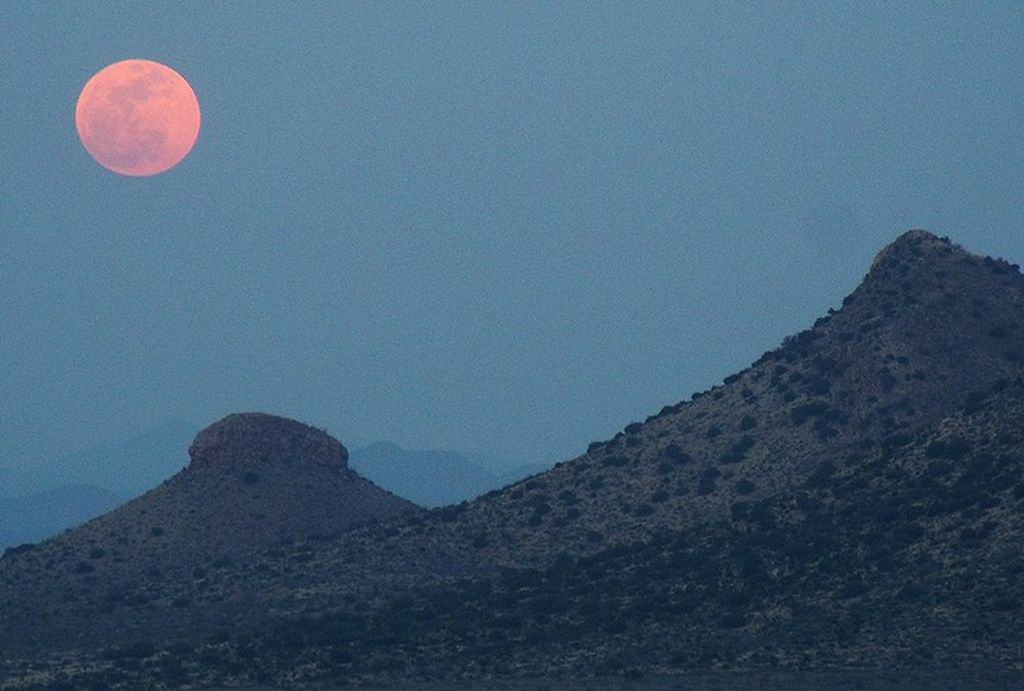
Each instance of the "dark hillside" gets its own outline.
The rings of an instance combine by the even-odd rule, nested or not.
[[[138,573],[137,563],[104,571],[104,580],[74,572],[73,564],[88,563],[89,532],[76,532],[33,555],[0,560],[0,605],[26,603],[51,617],[46,634],[66,626],[101,645],[121,645],[132,639],[213,633],[222,621],[234,626],[264,626],[269,618],[303,623],[263,634],[252,654],[288,668],[307,649],[314,668],[371,674],[364,663],[398,675],[417,669],[473,672],[469,664],[504,674],[548,664],[576,673],[599,659],[616,659],[646,671],[721,664],[887,664],[926,646],[964,660],[1011,658],[1018,640],[1009,599],[996,601],[999,590],[1017,595],[1016,546],[1021,409],[1018,383],[994,391],[1000,381],[1018,381],[1024,359],[1024,279],[1014,265],[969,254],[947,240],[912,230],[881,252],[862,283],[840,307],[716,388],[670,407],[554,469],[461,505],[375,522],[338,533],[300,532],[283,545],[253,544],[234,560],[196,556],[190,578]],[[5,613],[0,643],[21,645],[40,634],[38,619]],[[236,502],[226,483],[208,498],[211,532],[221,509]],[[181,534],[170,534],[168,555],[184,549]],[[105,529],[110,540],[124,539],[124,522]],[[511,641],[523,657],[498,658]],[[247,492],[230,471],[216,475]],[[299,494],[283,518],[310,496]],[[320,654],[341,656],[330,665]]]
[[[1024,279],[1009,263],[973,256],[948,241],[920,231],[911,231],[880,253],[861,286],[835,311],[720,386],[666,409],[644,422],[631,424],[611,441],[593,444],[584,456],[472,502],[445,508],[384,533],[378,528],[323,546],[308,565],[310,577],[329,571],[339,592],[373,588],[380,582],[361,567],[365,555],[371,553],[392,582],[416,583],[436,578],[466,576],[488,567],[542,567],[561,554],[586,555],[612,544],[633,543],[665,530],[692,530],[705,523],[730,516],[733,502],[767,499],[801,486],[840,458],[866,454],[883,444],[892,444],[955,411],[971,394],[1022,371],[1017,353],[1024,349]],[[453,568],[446,573],[422,567],[424,550],[435,557],[446,555]]]
[[[325,681],[356,684],[488,676],[566,678],[684,674],[693,669],[884,669],[891,675],[914,669],[1010,669],[1024,661],[1020,616],[1024,591],[1024,390],[1020,379],[973,398],[964,409],[921,432],[820,469],[800,486],[766,499],[735,499],[727,517],[707,523],[700,532],[664,531],[645,541],[609,547],[580,558],[563,557],[545,569],[510,569],[493,578],[415,590],[366,610],[279,619],[257,634],[176,648],[171,657],[146,649],[147,664],[140,673],[132,648],[119,648],[98,664],[97,679],[155,683],[169,667],[218,683],[261,680],[287,683]]]
[[[379,488],[347,468],[347,452],[341,444],[322,431],[285,418],[253,413],[232,415],[200,432],[189,450],[191,465],[153,490],[104,515],[41,544],[9,551],[0,562],[0,609],[7,632],[24,625],[46,636],[68,620],[68,632],[86,633],[75,624],[75,614],[82,603],[90,603],[100,616],[109,616],[119,622],[107,635],[128,631],[134,626],[162,627],[169,616],[153,605],[168,583],[191,583],[198,595],[208,588],[207,573],[239,563],[252,563],[261,552],[282,553],[298,540],[319,539],[376,519],[419,513],[418,507]],[[180,594],[164,601],[174,615],[187,612],[193,605],[190,596]],[[38,622],[47,622],[46,629],[39,631]]]

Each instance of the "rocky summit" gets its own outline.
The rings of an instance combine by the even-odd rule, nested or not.
[[[218,468],[228,467],[234,470],[260,464],[290,465],[294,464],[315,464],[343,470],[347,469],[348,452],[340,442],[322,431],[290,419],[259,413],[241,413],[230,415],[200,432],[188,450],[193,468],[208,466]]]

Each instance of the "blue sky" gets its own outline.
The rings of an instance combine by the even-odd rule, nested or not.
[[[0,464],[29,468],[53,456],[126,437],[171,419],[202,426],[234,410],[265,410],[325,427],[352,446],[384,438],[411,447],[445,447],[485,453],[514,465],[571,458],[594,441],[720,380],[837,304],[857,284],[877,250],[908,228],[925,227],[986,253],[1024,260],[1024,11],[1022,3],[212,3],[14,2],[1,7],[0,138]],[[165,62],[190,79],[205,117],[198,145],[184,164],[156,178],[122,178],[93,163],[77,140],[72,116],[78,92],[93,72],[131,56]]]

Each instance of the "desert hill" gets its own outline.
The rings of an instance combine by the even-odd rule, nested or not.
[[[564,678],[623,675],[628,678],[685,673],[694,669],[832,669],[883,670],[892,678],[906,670],[1012,670],[1024,661],[1020,615],[1024,600],[1024,403],[1024,379],[1001,382],[971,397],[958,411],[908,437],[894,439],[866,454],[839,458],[797,486],[769,498],[735,500],[728,516],[705,523],[701,531],[663,530],[647,540],[607,547],[580,558],[560,558],[547,569],[508,569],[498,576],[418,589],[363,610],[282,618],[247,635],[176,647],[177,654],[161,657],[155,646],[116,648],[86,678],[156,682],[173,673],[211,683],[270,680],[280,683],[328,682],[354,685],[485,676]],[[138,656],[152,662],[140,675],[135,665]]]
[[[882,443],[913,432],[950,414],[972,393],[1020,373],[1024,361],[1024,276],[1006,262],[973,256],[950,242],[921,231],[911,231],[880,252],[862,284],[833,312],[712,390],[665,409],[643,422],[631,424],[611,441],[592,444],[584,456],[466,507],[460,527],[472,526],[497,542],[504,526],[523,536],[515,558],[541,564],[552,555],[548,544],[556,541],[562,551],[579,554],[593,551],[593,543],[634,541],[664,528],[688,528],[729,514],[734,501],[766,498],[800,485],[830,459],[866,452]]]
[[[715,388],[668,407],[643,422],[630,424],[612,440],[591,444],[585,455],[473,501],[441,509],[387,529],[378,525],[317,547],[302,569],[327,601],[351,592],[377,592],[381,582],[405,585],[472,576],[488,569],[545,567],[560,555],[583,556],[616,544],[628,544],[667,530],[694,530],[709,522],[729,517],[734,502],[765,499],[801,486],[830,460],[865,454],[937,422],[956,411],[969,395],[1022,372],[1024,345],[1024,277],[1007,262],[974,256],[949,241],[921,231],[911,231],[880,252],[861,285],[836,310]],[[362,565],[367,554],[374,555],[372,569]],[[266,581],[255,589],[274,590]],[[243,578],[263,579],[252,572]]]
[[[14,549],[0,563],[0,579],[6,581],[12,570],[47,583],[66,585],[45,592],[31,615],[60,619],[70,600],[100,598],[105,610],[126,602],[144,603],[153,585],[172,580],[194,580],[213,565],[223,567],[235,561],[251,561],[267,550],[280,550],[297,541],[323,538],[372,520],[420,513],[416,505],[382,490],[347,468],[347,449],[324,432],[292,420],[258,413],[233,414],[199,432],[189,450],[190,465],[151,491],[98,518],[36,546]],[[12,611],[26,611],[9,599],[0,605],[6,619]],[[187,604],[178,599],[178,609]]]
[[[12,645],[39,635],[39,620],[8,613],[8,602],[43,613],[51,628],[87,633],[101,646],[158,634],[161,640],[208,630],[219,617],[264,631],[254,644],[222,639],[223,660],[242,653],[258,656],[272,676],[298,659],[317,663],[310,668],[343,675],[451,672],[445,665],[471,664],[503,674],[546,663],[581,666],[616,657],[643,670],[724,664],[817,664],[832,659],[883,664],[921,645],[962,655],[965,662],[988,655],[1013,657],[1020,634],[996,592],[1018,593],[1021,570],[1011,556],[1016,548],[1021,404],[1019,379],[1024,361],[1024,281],[1015,265],[970,254],[946,239],[912,230],[880,253],[860,286],[833,312],[712,390],[671,406],[554,469],[461,505],[372,523],[329,537],[314,535],[238,560],[211,562],[195,578],[149,578],[125,583],[113,603],[95,578],[46,567],[37,555],[13,555],[0,561],[1,644]],[[60,564],[81,562],[87,533],[73,531]],[[511,640],[524,658],[499,660]]]

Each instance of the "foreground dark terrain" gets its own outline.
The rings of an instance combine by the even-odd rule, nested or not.
[[[714,389],[675,404],[554,469],[460,505],[424,511],[381,490],[347,468],[344,447],[321,431],[267,415],[232,416],[199,434],[189,468],[143,497],[45,543],[9,550],[0,563],[0,676],[10,688],[56,685],[107,688],[249,685],[399,686],[449,689],[486,680],[544,679],[536,688],[587,687],[686,688],[916,688],[1019,688],[1024,656],[1021,604],[1024,600],[1024,279],[1015,265],[970,254],[945,239],[912,230],[881,252],[861,285],[835,310]]]

